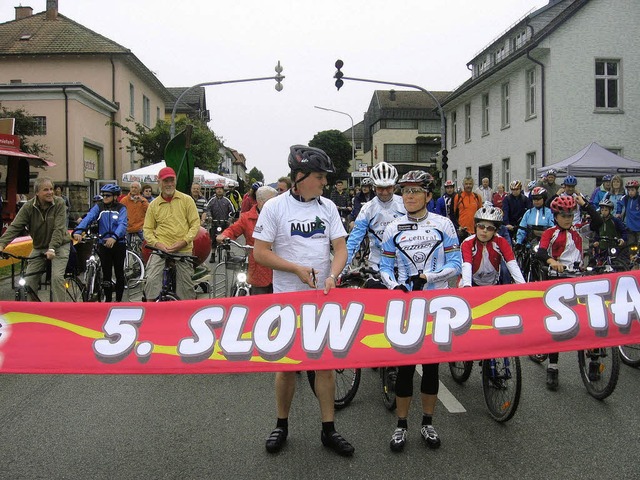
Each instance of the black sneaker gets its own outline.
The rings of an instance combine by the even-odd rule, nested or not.
[[[399,452],[403,450],[406,443],[407,433],[407,429],[399,427],[395,429],[390,442],[390,449],[395,452]]]
[[[349,456],[353,455],[355,448],[337,432],[335,431],[328,435],[323,431],[321,433],[321,438],[322,444],[326,447],[331,448],[335,452],[343,456]]]
[[[546,385],[548,389],[553,391],[557,390],[558,386],[559,386],[558,373],[558,369],[547,368],[547,374]]]
[[[428,447],[432,449],[436,449],[440,447],[441,443],[440,439],[435,429],[432,425],[423,425],[421,429],[421,433],[422,437],[425,441],[427,443]]]
[[[275,453],[281,450],[285,443],[287,438],[288,432],[282,428],[278,427],[273,430],[269,436],[266,441],[266,450],[270,453]]]

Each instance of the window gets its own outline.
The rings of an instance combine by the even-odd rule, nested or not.
[[[467,142],[471,141],[471,104],[465,104],[464,108],[465,112],[465,141]]]
[[[510,160],[509,158],[506,158],[502,159],[502,181],[501,181],[504,185],[508,187],[511,181],[510,172]]]
[[[495,62],[497,63],[499,62],[506,57],[506,50],[504,46],[502,46],[502,47],[495,51]]]
[[[531,180],[536,180],[537,178],[536,159],[536,153],[534,152],[530,152],[526,154],[527,159],[528,177]]]
[[[510,115],[509,106],[510,96],[509,98],[510,87],[509,83],[504,83],[501,87],[501,124],[502,128],[508,128],[510,124]]]
[[[131,118],[135,118],[135,90],[133,84],[130,83],[130,110],[129,115]]]
[[[146,126],[150,126],[150,114],[151,116],[150,109],[150,99],[144,95],[143,96],[143,124]]]
[[[395,120],[389,119],[385,121],[386,125],[385,126],[386,129],[417,129],[417,122],[414,120]]]
[[[489,95],[490,94],[486,93],[482,95],[482,135],[489,135]]]
[[[526,41],[526,30],[522,31],[516,35],[514,43],[515,44],[515,48],[517,49],[523,46]]]
[[[36,125],[35,128],[34,134],[37,135],[46,135],[47,133],[47,125],[46,116],[34,116],[33,119]]]
[[[470,177],[472,176],[471,171],[471,167],[466,167],[465,172],[465,177]]]
[[[384,159],[386,162],[397,163],[416,162],[416,144],[384,144]]]
[[[526,113],[527,119],[536,115],[536,74],[535,67],[531,69],[526,71],[526,99],[527,103],[526,108]]]
[[[438,118],[438,120],[418,120],[418,134],[440,133],[441,127],[441,122]]]
[[[457,112],[455,109],[451,114],[451,136],[452,146],[456,146],[457,144]]]
[[[595,63],[595,80],[596,108],[601,109],[619,109],[619,61],[613,60],[597,60]]]

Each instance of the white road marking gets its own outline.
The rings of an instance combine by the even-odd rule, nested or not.
[[[442,403],[449,413],[466,413],[466,409],[464,407],[446,387],[440,380],[439,385],[438,400]],[[423,373],[421,365],[417,365],[416,370],[421,377]]]

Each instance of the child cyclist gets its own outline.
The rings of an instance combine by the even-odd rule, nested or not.
[[[477,211],[474,216],[475,228],[475,234],[464,240],[461,245],[462,261],[462,277],[460,285],[462,287],[494,285],[498,283],[500,276],[500,267],[503,258],[512,278],[515,283],[526,283],[515,259],[513,251],[507,240],[495,232],[502,225],[503,213],[501,209],[491,206],[484,206]]]
[[[582,238],[574,226],[573,221],[579,206],[583,213],[587,213],[590,217],[590,229],[596,233],[602,224],[602,218],[595,208],[581,195],[561,195],[554,198],[550,205],[556,223],[554,227],[543,232],[539,245],[537,256],[540,261],[556,272],[561,273],[568,269],[582,268],[583,256]],[[558,361],[559,353],[549,353],[549,361],[546,384],[550,390],[556,390],[558,386]]]

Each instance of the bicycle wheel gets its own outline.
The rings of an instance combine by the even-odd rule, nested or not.
[[[626,345],[622,345],[618,347],[620,355],[622,362],[629,366],[634,367],[640,366],[640,344],[628,344]]]
[[[335,385],[334,408],[337,410],[344,408],[353,400],[358,390],[361,377],[361,369],[335,369]],[[307,372],[307,377],[311,388],[315,396],[315,371],[311,370]]]
[[[168,293],[166,294],[161,294],[156,298],[155,302],[178,301],[179,300],[178,296],[174,294]]]
[[[505,422],[512,418],[516,411],[519,403],[521,391],[521,367],[519,357],[501,357],[482,361],[482,382],[484,398],[490,414],[497,422]]]
[[[94,302],[96,294],[96,264],[89,264],[86,269],[84,278],[85,280],[85,287],[82,293],[82,302]]]
[[[84,287],[81,281],[75,276],[70,276],[65,278],[65,289],[68,300],[74,302],[83,302],[83,295]]]
[[[383,404],[387,410],[392,411],[396,409],[396,397],[395,388],[398,370],[397,367],[384,367],[380,369],[381,387]]]
[[[473,361],[457,361],[455,362],[449,362],[449,367],[451,375],[453,379],[456,383],[461,384],[468,380],[471,374],[473,365]]]
[[[145,274],[145,268],[142,260],[135,252],[128,250],[126,252],[124,267],[125,279],[125,288],[133,288],[141,283]]]
[[[606,347],[608,348],[598,348],[578,351],[578,362],[582,380],[589,394],[600,401],[612,394],[615,389],[618,380],[620,364],[620,357],[618,348]]]
[[[24,287],[18,287],[15,291],[15,301],[27,301],[27,297],[26,290]]]
[[[548,357],[548,354],[536,354],[532,355],[529,355],[529,359],[536,363],[540,364],[544,362]]]

